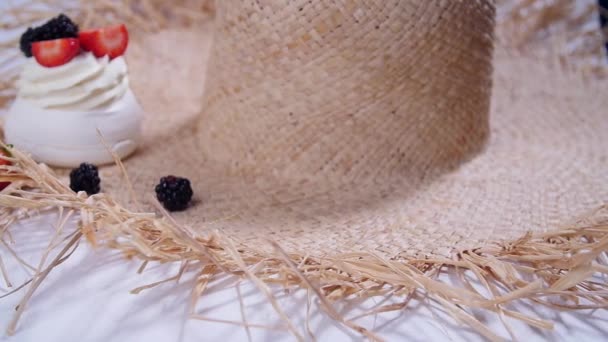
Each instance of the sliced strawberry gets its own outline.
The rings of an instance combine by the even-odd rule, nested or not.
[[[10,156],[10,153],[6,150],[1,147],[0,148],[0,155],[6,156]],[[1,191],[7,187],[9,184],[10,186],[10,182],[0,182],[0,191]],[[8,161],[0,158],[0,166],[3,165],[9,165],[12,164]]]
[[[90,51],[93,44],[94,38],[96,34],[97,30],[89,30],[85,31],[80,31],[78,34],[78,40],[79,38],[81,48],[86,51]]]
[[[65,64],[74,58],[79,53],[80,49],[79,39],[74,38],[63,38],[59,39],[42,41],[32,43],[32,52],[37,62],[41,65],[47,67],[53,67]]]
[[[128,45],[129,37],[127,27],[123,24],[98,29],[83,31],[79,32],[79,38],[82,48],[87,51],[91,51],[96,57],[101,57],[107,55],[112,59],[124,54]]]

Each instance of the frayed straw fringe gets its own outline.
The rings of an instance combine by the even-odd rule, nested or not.
[[[48,167],[37,163],[20,151],[12,149],[12,157],[5,157],[14,164],[0,167],[0,181],[12,181],[11,185],[0,194],[0,240],[7,248],[11,223],[24,215],[57,208],[65,215],[38,268],[29,265],[12,253],[17,261],[36,271],[32,278],[4,296],[30,285],[7,330],[9,334],[14,333],[18,320],[34,292],[50,271],[68,258],[83,237],[93,246],[118,249],[128,258],[137,258],[143,261],[140,273],[149,262],[181,262],[180,272],[172,278],[134,289],[136,293],[179,278],[186,272],[198,272],[192,291],[191,318],[215,321],[194,314],[194,307],[211,282],[225,275],[243,276],[252,281],[266,296],[284,322],[284,326],[297,340],[304,340],[304,336],[282,310],[268,285],[277,284],[287,288],[305,288],[319,299],[323,311],[334,320],[372,340],[382,339],[354,322],[362,316],[405,309],[412,296],[424,296],[438,303],[456,320],[470,326],[489,340],[501,339],[470,313],[475,309],[497,314],[514,339],[514,334],[504,319],[510,317],[541,329],[552,329],[551,322],[507,309],[507,304],[521,300],[530,300],[541,305],[561,309],[608,308],[608,284],[594,281],[592,277],[598,274],[608,274],[608,204],[558,230],[540,234],[528,234],[514,241],[496,241],[481,248],[460,251],[451,258],[429,258],[402,260],[387,259],[370,251],[317,257],[302,253],[286,253],[275,241],[269,241],[274,252],[264,252],[235,244],[232,238],[218,231],[202,235],[180,225],[158,206],[162,214],[132,212],[115,202],[106,193],[88,197],[83,192],[76,194],[58,179]],[[404,296],[404,302],[380,307],[366,314],[348,319],[338,313],[332,305],[333,301],[355,297],[364,298],[391,295]],[[57,241],[64,224],[75,212],[80,214],[79,228],[66,239]],[[451,285],[436,279],[440,271],[460,275],[462,285]],[[63,244],[63,249],[46,268],[45,259],[51,249]],[[247,322],[243,315],[243,322],[220,322],[252,328],[275,328]],[[476,289],[467,275],[472,274],[485,289]],[[7,273],[2,271],[5,283],[11,285]]]

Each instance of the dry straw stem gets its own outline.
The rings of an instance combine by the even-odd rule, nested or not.
[[[48,167],[37,163],[20,151],[13,149],[12,166],[0,168],[0,179],[20,179],[19,186],[11,186],[0,194],[1,240],[8,234],[14,215],[22,215],[23,207],[32,213],[59,207],[66,214],[57,226],[62,227],[72,211],[80,213],[79,229],[69,241],[63,240],[64,250],[45,270],[36,272],[32,284],[7,332],[13,333],[18,320],[34,290],[71,247],[83,236],[93,245],[121,250],[126,257],[139,259],[145,262],[179,262],[182,266],[177,276],[139,288],[135,292],[177,279],[185,272],[197,272],[192,292],[192,318],[202,318],[194,313],[195,302],[202,296],[211,282],[225,275],[247,276],[264,292],[293,335],[301,341],[304,335],[285,314],[267,284],[280,284],[287,288],[306,288],[318,298],[324,311],[333,319],[371,339],[380,340],[379,336],[353,322],[360,318],[347,319],[334,310],[331,303],[340,299],[396,295],[406,296],[404,304],[381,306],[371,314],[406,309],[406,302],[413,296],[425,296],[438,303],[457,320],[470,326],[490,340],[500,340],[496,334],[474,317],[473,311],[480,310],[522,321],[539,328],[552,329],[551,322],[506,309],[510,303],[520,300],[531,300],[542,305],[563,309],[603,308],[608,306],[608,283],[593,281],[593,275],[608,273],[608,206],[603,206],[586,216],[559,230],[536,235],[528,234],[514,241],[497,241],[483,248],[460,251],[451,258],[395,260],[387,259],[370,252],[339,254],[317,257],[302,253],[287,253],[275,242],[271,242],[274,252],[263,252],[236,246],[230,237],[218,231],[197,235],[163,214],[131,212],[103,193],[87,197],[82,193],[76,194],[58,179]],[[440,271],[461,274],[463,283],[455,285],[447,284],[436,277]],[[485,289],[475,289],[468,278],[471,274]],[[263,327],[243,322],[251,328]]]

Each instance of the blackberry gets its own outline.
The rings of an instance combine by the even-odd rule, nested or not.
[[[100,192],[100,179],[98,173],[98,168],[94,165],[86,163],[82,163],[78,168],[72,170],[70,174],[70,187],[74,192],[85,191],[89,196]]]
[[[44,24],[38,27],[33,28],[31,27],[26,30],[22,35],[20,39],[20,48],[26,57],[32,57],[31,45],[33,42],[63,38],[77,38],[79,30],[77,25],[68,17],[62,13],[60,15],[48,21]]]
[[[32,28],[30,27],[21,35],[20,42],[20,49],[24,54],[28,58],[32,56],[31,47],[31,43],[36,41],[37,32]]]
[[[172,176],[167,176],[160,179],[160,183],[156,186],[155,190],[157,198],[168,211],[180,211],[186,209],[193,195],[193,193],[189,179]]]

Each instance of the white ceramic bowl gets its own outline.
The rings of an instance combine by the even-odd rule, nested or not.
[[[101,165],[113,162],[112,155],[104,145],[98,133],[99,130],[107,146],[121,158],[125,158],[135,151],[139,141],[141,122],[144,112],[131,90],[128,90],[122,98],[110,107],[102,110],[93,110],[84,112],[41,109],[24,100],[17,98],[7,113],[5,124],[5,134],[6,142],[13,145],[23,151],[29,152],[36,161],[45,163],[52,166],[73,168],[84,162]]]

